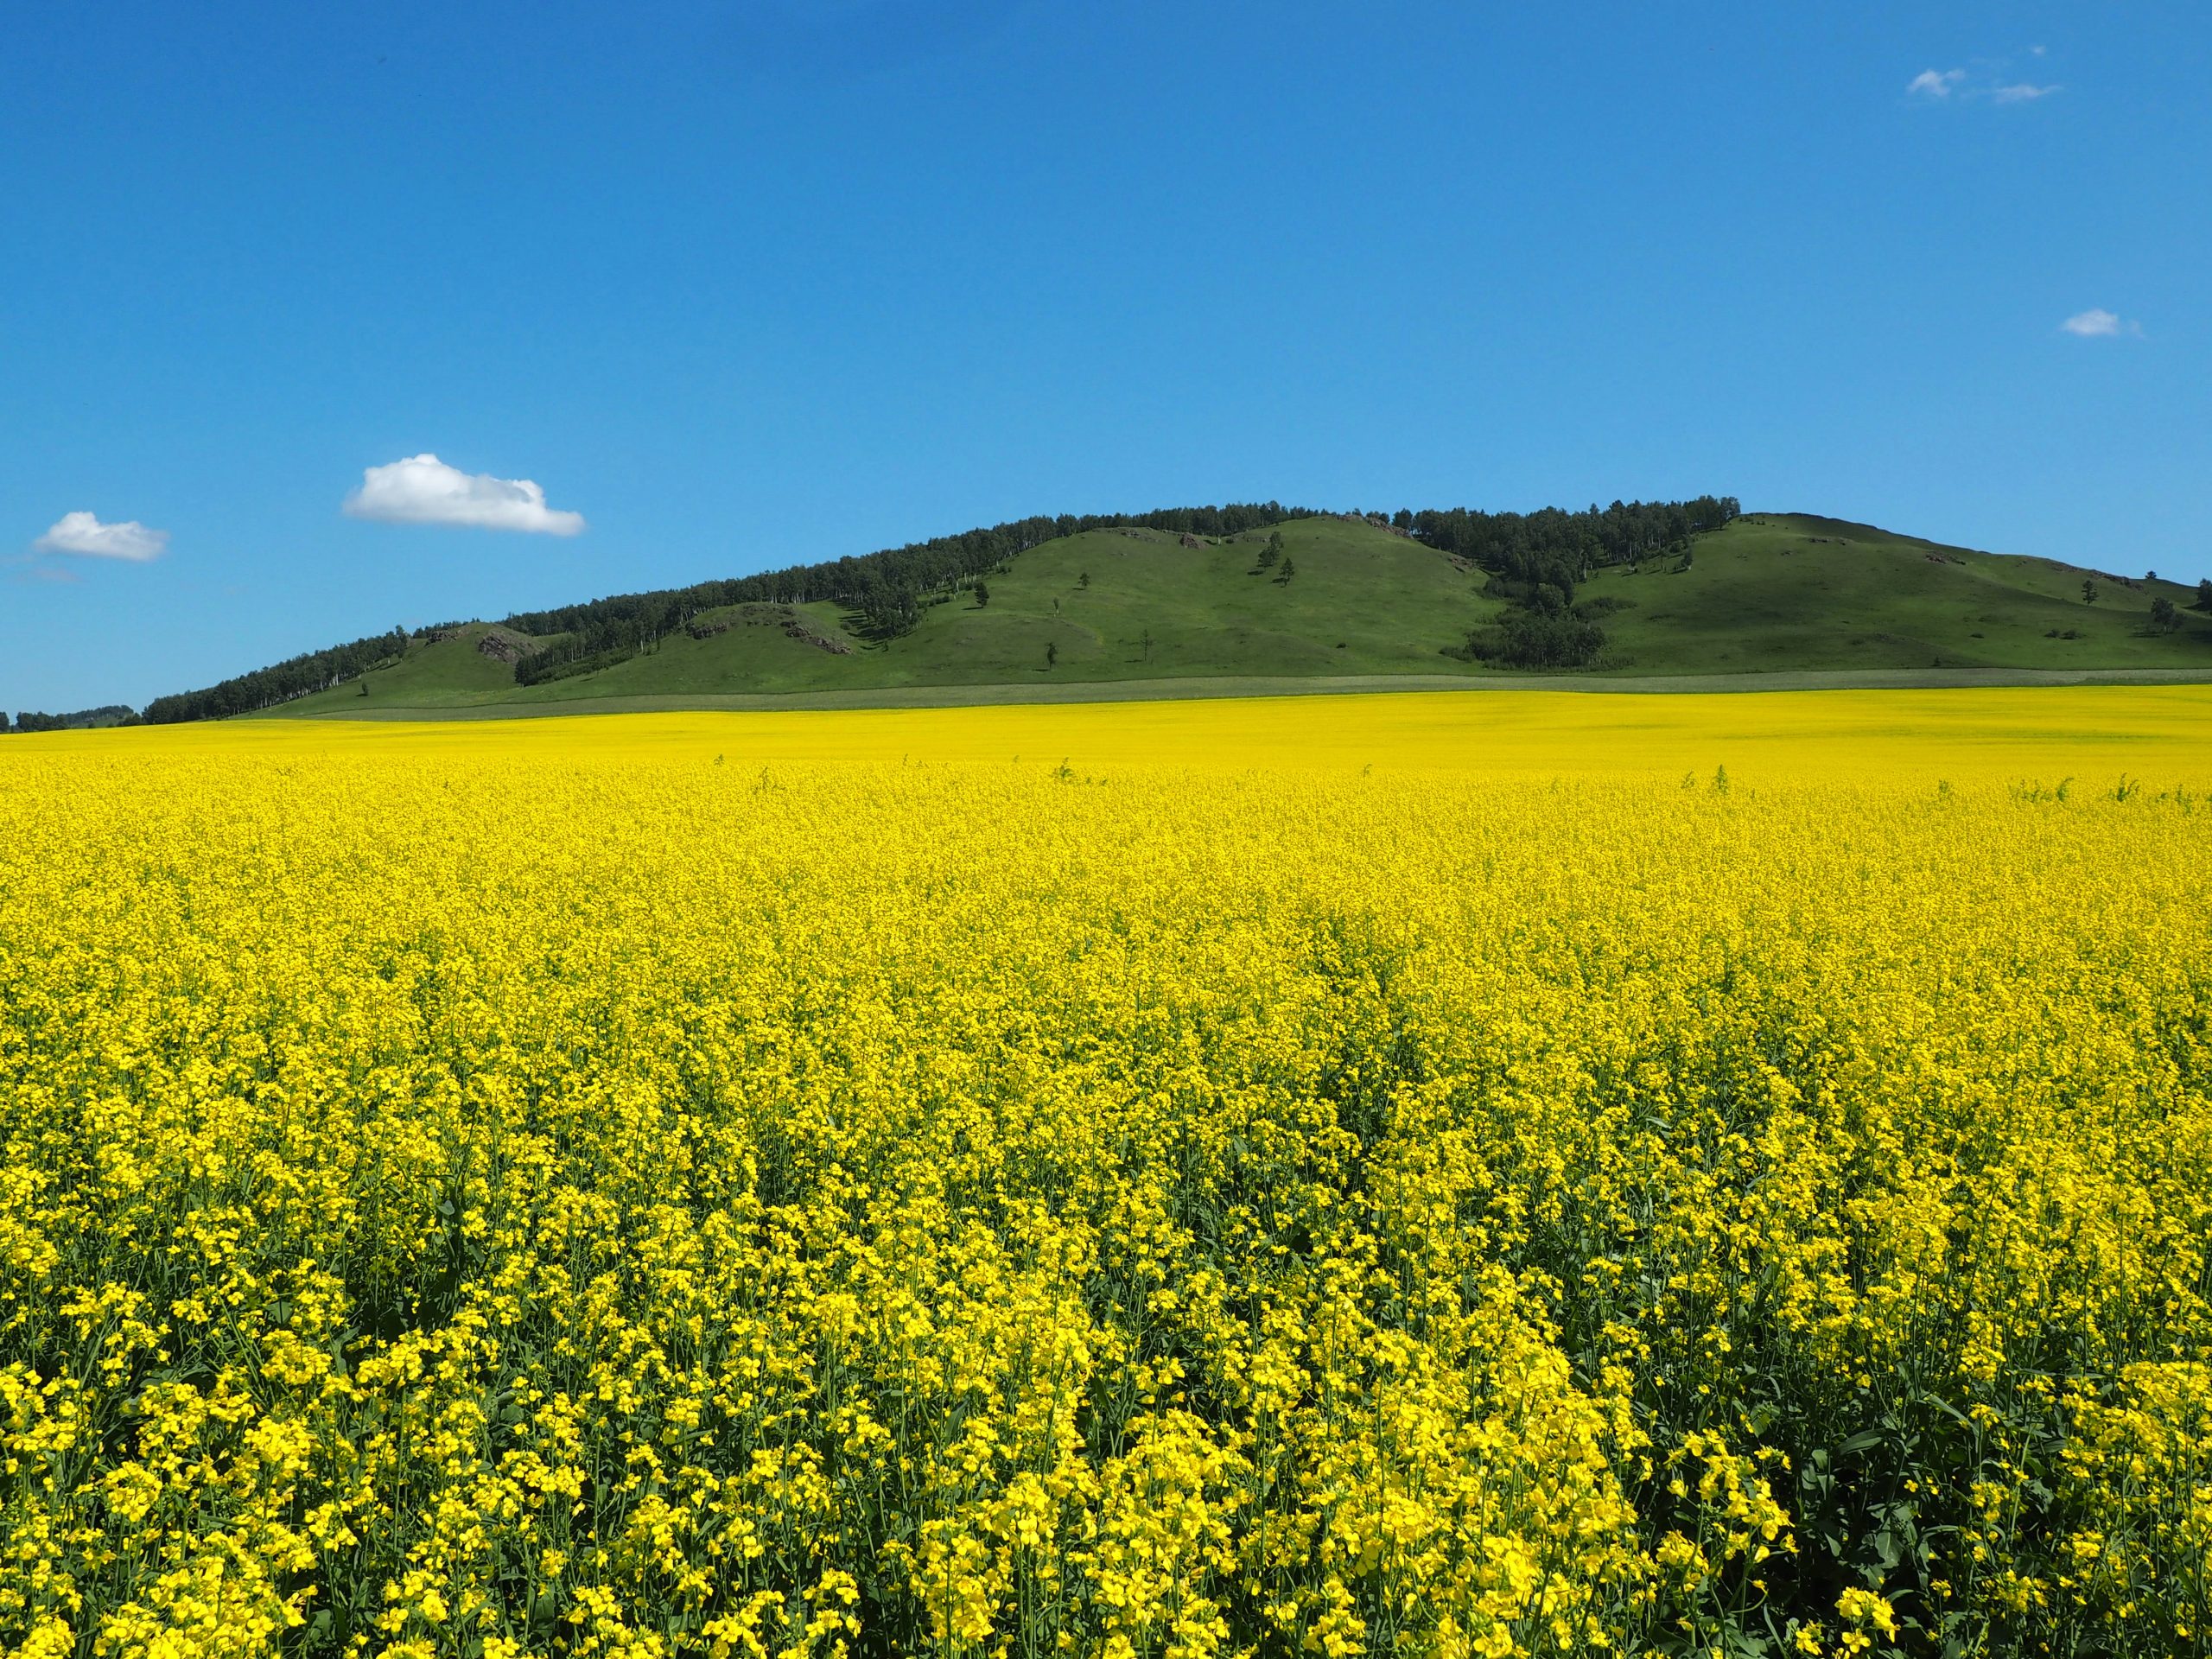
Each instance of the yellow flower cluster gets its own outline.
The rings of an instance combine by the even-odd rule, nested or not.
[[[2171,1652],[2202,1643],[2212,1537],[2212,815],[2186,776],[2057,791],[1961,766],[1944,783],[1850,770],[1546,776],[1426,769],[1409,751],[1370,771],[1014,762],[759,760],[734,721],[696,721],[689,746],[531,737],[36,744],[0,759],[0,1647],[39,1655],[1100,1656]]]

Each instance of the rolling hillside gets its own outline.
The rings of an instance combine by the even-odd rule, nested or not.
[[[1688,571],[1669,562],[1599,569],[1575,594],[1585,606],[1624,603],[1601,619],[1610,639],[1601,669],[1645,675],[1835,669],[2212,669],[2212,614],[2195,610],[2196,588],[2102,573],[2052,561],[1951,548],[1850,523],[1804,515],[1751,513],[1698,542]],[[2159,596],[2175,605],[2180,626],[2170,633],[2150,626],[2150,605]],[[2096,602],[2083,602],[2083,582],[2096,583]]]
[[[1646,685],[1827,683],[1839,675],[1913,683],[2089,673],[2212,679],[2212,620],[2198,588],[2037,559],[1976,552],[1816,516],[1751,512],[1690,537],[1682,505],[1623,508],[1487,520],[1465,534],[1479,514],[1400,515],[1417,531],[1350,517],[1233,509],[1247,529],[1214,535],[1123,522],[1034,519],[881,554],[689,589],[361,639],[149,708],[152,721],[243,714],[338,717],[719,704],[785,697],[845,703],[1192,696],[1308,688],[1541,682],[1560,672],[1508,666],[1529,658],[1498,648],[1541,609],[1581,642],[1562,663],[1574,683]],[[1667,521],[1673,532],[1601,549],[1583,526]],[[906,561],[906,587],[883,587],[884,561]]]
[[[450,638],[411,646],[404,661],[335,690],[285,705],[283,714],[360,714],[360,705],[438,706],[667,695],[807,691],[936,685],[1047,685],[1057,683],[1232,676],[1381,675],[1465,670],[1442,652],[1497,607],[1480,595],[1484,579],[1404,536],[1338,519],[1306,519],[1281,527],[1292,575],[1257,568],[1268,531],[1211,539],[1140,529],[1096,530],[1047,543],[1013,560],[1007,574],[987,579],[988,603],[970,589],[925,608],[912,633],[879,644],[862,639],[836,606],[743,605],[705,612],[650,652],[594,672],[524,686],[481,647],[503,632],[475,625]]]
[[[411,642],[403,660],[275,712],[324,716],[651,699],[656,705],[744,694],[893,692],[908,688],[990,688],[1009,698],[1102,683],[1157,680],[1173,696],[1196,681],[1414,677],[1493,677],[1498,671],[1461,656],[1468,632],[1496,620],[1504,606],[1484,593],[1487,577],[1398,532],[1363,522],[1315,517],[1281,526],[1290,576],[1257,566],[1267,530],[1216,538],[1125,528],[1090,531],[1036,546],[983,585],[925,607],[911,633],[880,643],[864,638],[855,617],[831,605],[738,605],[705,612],[649,652],[593,672],[519,685],[510,660],[541,642],[482,623]],[[2212,615],[2195,609],[2196,590],[2036,559],[1980,553],[1813,516],[1753,513],[1696,540],[1692,556],[1599,569],[1575,590],[1578,605],[1601,620],[1607,644],[1584,674],[1629,677],[1877,671],[2153,669],[2212,673]],[[2161,595],[2179,608],[2177,630],[2153,631],[2148,608]],[[2082,601],[2083,581],[2097,582],[2097,602]]]

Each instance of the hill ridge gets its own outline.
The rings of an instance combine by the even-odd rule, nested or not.
[[[1687,503],[1622,503],[1579,514],[1549,507],[1531,514],[1492,514],[1461,508],[1383,516],[1284,506],[1276,501],[1161,509],[1145,513],[1035,516],[894,548],[674,588],[612,595],[579,604],[508,614],[499,625],[543,643],[512,661],[515,681],[524,687],[613,668],[655,647],[702,609],[749,601],[835,606],[845,613],[842,626],[876,643],[900,638],[918,627],[924,607],[949,599],[1041,544],[1105,529],[1155,530],[1210,543],[1259,529],[1331,517],[1443,544],[1452,552],[1484,546],[1516,573],[1555,565],[1560,572],[1593,550],[1616,556],[1645,544],[1685,538],[1700,522],[1720,523],[1737,511],[1733,498],[1706,497]],[[397,630],[299,656],[196,691],[156,698],[144,717],[157,723],[257,713],[355,681],[404,660],[410,637]]]
[[[736,706],[942,699],[1059,698],[1075,684],[1149,687],[1137,695],[1184,696],[1219,681],[1256,688],[1313,682],[1476,684],[1495,680],[1688,684],[1688,677],[1747,677],[1775,685],[1870,673],[1931,684],[1948,676],[2212,675],[2212,612],[2182,586],[2037,557],[1991,554],[1826,515],[1740,511],[1732,497],[1495,515],[1463,509],[1339,514],[1265,504],[1020,520],[871,555],[364,639],[148,707],[156,721],[253,713],[319,715],[583,707]]]

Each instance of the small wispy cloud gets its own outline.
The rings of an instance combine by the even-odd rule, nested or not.
[[[167,531],[150,528],[134,520],[105,524],[92,512],[80,511],[67,512],[32,544],[36,552],[145,563],[161,556],[170,539]]]
[[[1984,102],[1999,105],[2012,105],[2040,100],[2063,90],[2059,85],[2012,79],[2012,66],[2000,60],[1974,60],[1971,67],[1924,69],[1907,82],[1907,96],[1922,102]],[[2043,56],[2043,48],[2034,48],[2035,56]]]
[[[2059,326],[2062,331],[2078,337],[2094,339],[2119,337],[2125,335],[2140,337],[2143,332],[2139,322],[2122,319],[2119,315],[2101,308],[2092,308],[2066,318]]]
[[[362,485],[346,498],[341,509],[349,517],[381,522],[451,525],[569,537],[582,532],[587,524],[582,513],[549,508],[542,486],[530,480],[508,480],[485,474],[467,474],[427,453],[365,469]]]

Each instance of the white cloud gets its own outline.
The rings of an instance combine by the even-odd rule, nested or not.
[[[365,470],[362,485],[346,498],[341,510],[349,517],[389,523],[434,524],[564,536],[578,535],[587,525],[579,512],[549,509],[543,487],[530,480],[505,480],[487,474],[467,474],[427,453]]]
[[[1925,101],[1952,101],[2011,105],[2040,100],[2063,90],[2058,85],[2005,79],[2011,67],[2001,60],[1976,59],[1971,67],[1923,70],[1907,84],[1907,95]]]
[[[2060,326],[2063,331],[2082,338],[2113,338],[2123,334],[2140,336],[2143,332],[2139,322],[2124,320],[2113,312],[2100,308],[2092,308],[2067,318]]]
[[[105,524],[92,512],[68,512],[33,544],[36,551],[143,563],[157,558],[165,550],[169,538],[167,531],[151,529],[134,520]]]

